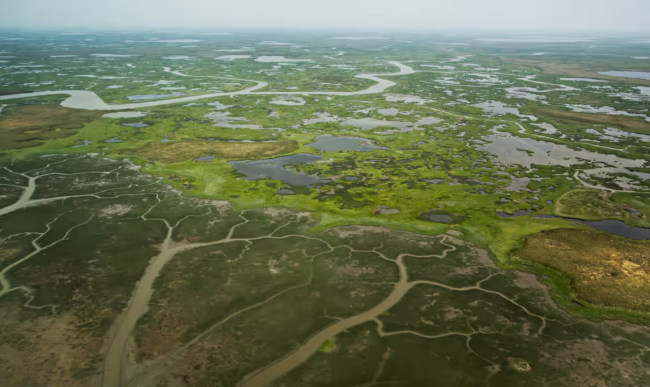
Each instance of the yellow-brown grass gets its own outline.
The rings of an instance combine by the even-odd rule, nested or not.
[[[227,142],[200,140],[188,140],[168,144],[162,143],[149,143],[142,147],[137,149],[125,149],[119,153],[134,155],[154,161],[164,163],[172,163],[190,160],[204,156],[211,155],[219,156],[229,159],[249,159],[264,158],[275,155],[293,152],[299,147],[296,141],[252,142]]]
[[[77,129],[83,127],[86,123],[99,117],[100,112],[68,108],[52,105],[28,105],[5,110],[7,114],[0,117],[0,134],[3,138],[0,142],[0,149],[4,150],[38,146],[44,141],[67,137],[75,133]]]
[[[600,232],[574,229],[555,229],[531,235],[526,240],[523,247],[514,255],[520,258],[542,264],[555,269],[570,278],[578,298],[596,305],[629,309],[650,312],[650,244]]]
[[[621,126],[637,132],[650,132],[650,123],[640,119],[638,120],[628,117],[611,115],[588,113],[572,112],[549,108],[534,107],[530,109],[533,114],[539,116],[546,116],[555,119],[557,122],[576,125],[584,125],[597,124]]]
[[[609,192],[601,190],[589,189],[578,189],[566,193],[558,199],[555,209],[555,214],[559,216],[586,219],[606,219],[619,218],[623,217],[626,206],[611,200]]]
[[[515,68],[530,71],[539,71],[546,74],[559,75],[563,75],[575,77],[596,78],[607,80],[631,83],[645,85],[650,85],[650,80],[639,79],[631,78],[617,77],[599,74],[599,72],[608,70],[610,68],[590,64],[585,62],[581,63],[563,63],[539,60],[525,60],[508,57],[501,57],[500,59],[509,64],[515,66]]]

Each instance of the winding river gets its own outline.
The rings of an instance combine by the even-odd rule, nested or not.
[[[124,104],[108,104],[104,101],[94,92],[87,90],[73,90],[49,91],[4,95],[0,96],[0,101],[7,100],[44,96],[66,94],[70,96],[62,102],[61,106],[78,109],[111,111],[112,110],[126,110],[173,104],[187,102],[209,98],[239,95],[316,95],[349,96],[380,93],[395,85],[395,82],[379,78],[381,76],[403,75],[412,74],[416,72],[413,68],[396,61],[389,61],[389,63],[398,67],[400,72],[384,74],[360,74],[355,76],[356,78],[373,80],[377,83],[364,90],[349,92],[321,91],[262,92],[256,91],[269,85],[265,82],[224,77],[196,76],[191,77],[211,78],[246,81],[257,83],[253,86],[239,91],[231,92],[215,93],[156,101]],[[165,67],[165,71],[178,76],[191,76]]]

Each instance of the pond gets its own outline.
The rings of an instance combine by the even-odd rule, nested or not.
[[[90,144],[93,141],[81,141],[81,144],[79,144],[71,146],[73,148],[84,147]]]
[[[352,150],[365,152],[366,151],[390,149],[386,147],[380,147],[372,144],[371,140],[355,137],[338,137],[330,135],[321,135],[316,138],[317,141],[306,145],[308,146],[323,151],[327,151]]]
[[[650,228],[628,226],[625,222],[618,220],[613,220],[589,221],[571,218],[560,217],[552,215],[542,214],[534,215],[533,218],[542,219],[563,219],[592,227],[597,230],[617,235],[636,240],[646,240],[650,239]],[[517,210],[514,214],[509,214],[502,212],[497,212],[496,215],[500,217],[505,217],[507,218],[530,215],[532,211]]]
[[[636,240],[645,240],[650,239],[650,229],[646,228],[629,226],[622,221],[616,220],[588,221],[570,218],[566,218],[549,215],[535,215],[534,218],[564,219],[595,228],[597,230],[625,237]]]
[[[129,123],[121,124],[121,126],[136,128],[142,128],[150,126],[141,122],[136,122],[138,123]]]
[[[215,159],[215,156],[208,155],[210,156],[204,156],[197,158],[196,158],[191,161],[206,161]]]
[[[437,223],[448,224],[456,224],[461,223],[467,218],[462,216],[457,216],[446,211],[440,210],[431,210],[420,214],[417,219],[423,221],[433,222]]]
[[[331,182],[331,180],[324,179],[316,175],[308,175],[303,172],[298,172],[285,168],[285,165],[300,164],[304,164],[313,162],[321,159],[324,157],[317,155],[300,153],[293,155],[279,157],[271,159],[251,161],[232,161],[228,163],[240,173],[246,176],[246,180],[255,180],[263,178],[269,178],[282,181],[294,186],[304,186]]]
[[[125,140],[120,140],[121,135],[110,139],[105,140],[102,142],[111,143],[118,143],[125,142]]]

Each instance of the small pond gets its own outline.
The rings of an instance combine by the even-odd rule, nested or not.
[[[105,140],[102,142],[111,143],[119,143],[127,141],[125,140],[120,140],[121,135],[110,139]]]
[[[270,178],[284,182],[294,186],[305,186],[330,182],[330,180],[322,178],[316,175],[308,175],[303,172],[299,173],[284,167],[287,165],[304,164],[313,162],[321,159],[324,157],[317,155],[300,153],[293,155],[279,157],[271,159],[251,161],[233,161],[229,162],[238,172],[246,176],[246,179],[253,180],[264,178]]]

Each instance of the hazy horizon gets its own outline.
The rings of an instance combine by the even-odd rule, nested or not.
[[[82,30],[163,29],[168,30],[287,29],[408,30],[456,30],[505,32],[558,33],[602,32],[609,33],[650,33],[650,25],[645,18],[650,12],[650,3],[646,0],[622,0],[615,4],[604,0],[574,0],[570,2],[562,0],[529,1],[525,4],[520,0],[458,0],[453,2],[437,0],[405,0],[398,2],[383,0],[333,0],[321,3],[311,3],[295,0],[243,0],[225,5],[208,0],[116,0],[110,3],[93,0],[23,0],[6,4],[0,17],[2,29],[31,29]]]

